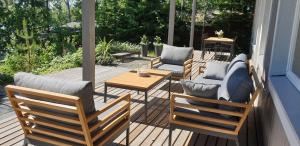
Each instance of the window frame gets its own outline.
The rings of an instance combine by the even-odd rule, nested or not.
[[[292,69],[294,61],[294,54],[296,49],[297,41],[298,37],[300,37],[300,1],[298,0],[297,1],[297,3],[295,11],[294,22],[292,32],[291,42],[289,52],[288,61],[287,70],[287,74],[286,72],[287,77],[294,86],[300,91],[300,77],[293,72]],[[300,45],[299,48],[297,49],[300,49]]]

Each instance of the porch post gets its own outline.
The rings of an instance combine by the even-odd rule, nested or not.
[[[190,47],[193,47],[194,39],[195,24],[196,14],[196,0],[193,0],[192,6],[192,10],[191,23],[190,39],[190,44],[189,42]]]
[[[82,21],[82,36],[83,56],[83,66],[82,64],[83,70],[82,79],[85,81],[90,81],[93,83],[93,87],[95,87],[95,0],[83,0],[82,5],[82,14],[83,12]]]
[[[169,20],[168,35],[168,43],[169,45],[173,45],[174,32],[175,20],[175,14],[176,4],[176,0],[170,0],[170,5],[169,16]]]

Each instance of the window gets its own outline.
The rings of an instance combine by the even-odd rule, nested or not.
[[[293,60],[291,69],[294,74],[299,78],[300,78],[300,32],[299,34],[300,30],[299,28],[299,30],[297,40],[296,45],[293,56]]]
[[[291,45],[289,59],[289,64],[287,70],[287,75],[290,80],[300,92],[300,17],[299,13],[300,11],[299,6],[300,2],[298,0],[298,5],[297,5],[295,17],[293,31]]]

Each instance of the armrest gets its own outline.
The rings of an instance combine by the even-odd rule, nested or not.
[[[116,111],[121,111],[127,109],[125,108],[129,108],[126,110],[130,111],[130,104],[131,96],[130,94],[126,94],[107,104],[103,107],[98,110],[93,114],[87,117],[87,122],[89,122],[94,119],[98,116],[111,108],[119,103],[123,101],[126,101],[124,105],[123,105],[118,109],[113,112],[116,113],[118,112]],[[107,119],[108,119],[114,116],[114,114],[110,114],[109,118],[108,116]]]
[[[224,110],[208,107],[196,105],[191,105],[187,104],[177,103],[176,102],[175,98],[182,98],[189,99],[194,101],[198,101],[203,103],[207,103],[219,105],[223,105],[228,106],[241,108],[246,109],[249,105],[247,104],[237,103],[220,100],[209,99],[205,98],[192,96],[180,94],[174,93],[173,92],[170,99],[171,113],[171,115],[174,111],[175,106],[176,107],[180,107],[194,109],[200,110],[213,113],[221,114],[226,115],[239,117],[243,117],[244,114],[241,112],[236,112]]]
[[[150,63],[151,69],[152,69],[154,65],[159,64],[161,61],[161,57],[157,57],[151,60],[151,65]]]
[[[191,75],[192,70],[192,66],[193,60],[192,58],[184,62],[184,65],[183,78],[185,78]]]
[[[97,131],[96,135],[92,137],[92,141],[94,142],[98,140],[98,139],[106,134],[112,129],[117,127],[118,128],[123,127],[127,125],[129,126],[130,118],[130,102],[131,96],[130,94],[126,94],[111,102],[104,107],[100,109],[94,114],[88,117],[88,121],[92,120],[93,119],[104,112],[108,110],[119,103],[123,101],[125,101],[125,103],[120,106],[121,107],[111,112],[110,113],[91,127],[90,127],[89,131],[92,132],[99,128],[100,127],[102,127],[103,128],[99,131]]]
[[[203,63],[203,64],[199,66],[199,74],[205,73],[204,72],[204,71],[206,68],[206,62],[200,62]]]

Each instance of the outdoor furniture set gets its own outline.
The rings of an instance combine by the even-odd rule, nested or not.
[[[130,94],[124,95],[115,99],[111,102],[107,103],[107,88],[110,87],[141,91],[145,93],[145,116],[147,117],[147,102],[148,91],[168,79],[168,89],[170,101],[170,131],[169,144],[171,144],[172,129],[178,128],[236,140],[238,145],[238,134],[250,111],[254,102],[260,91],[260,86],[253,87],[251,77],[256,74],[252,70],[249,74],[246,55],[238,55],[231,63],[225,63],[207,62],[206,67],[202,66],[199,70],[200,74],[196,79],[191,81],[191,75],[193,59],[193,48],[164,45],[161,56],[151,61],[151,69],[147,70],[149,76],[143,77],[139,76],[137,71],[129,71],[104,82],[104,102],[96,106],[101,108],[96,111],[93,96],[93,87],[91,82],[83,81],[70,81],[43,76],[34,75],[26,73],[19,73],[15,75],[15,85],[10,85],[6,86],[7,95],[13,107],[21,125],[26,139],[24,144],[42,145],[47,143],[54,145],[103,145],[113,140],[126,130],[126,144],[129,144],[130,105],[131,99]],[[171,80],[180,80],[186,94],[170,93]],[[251,92],[252,98],[248,100]]]

